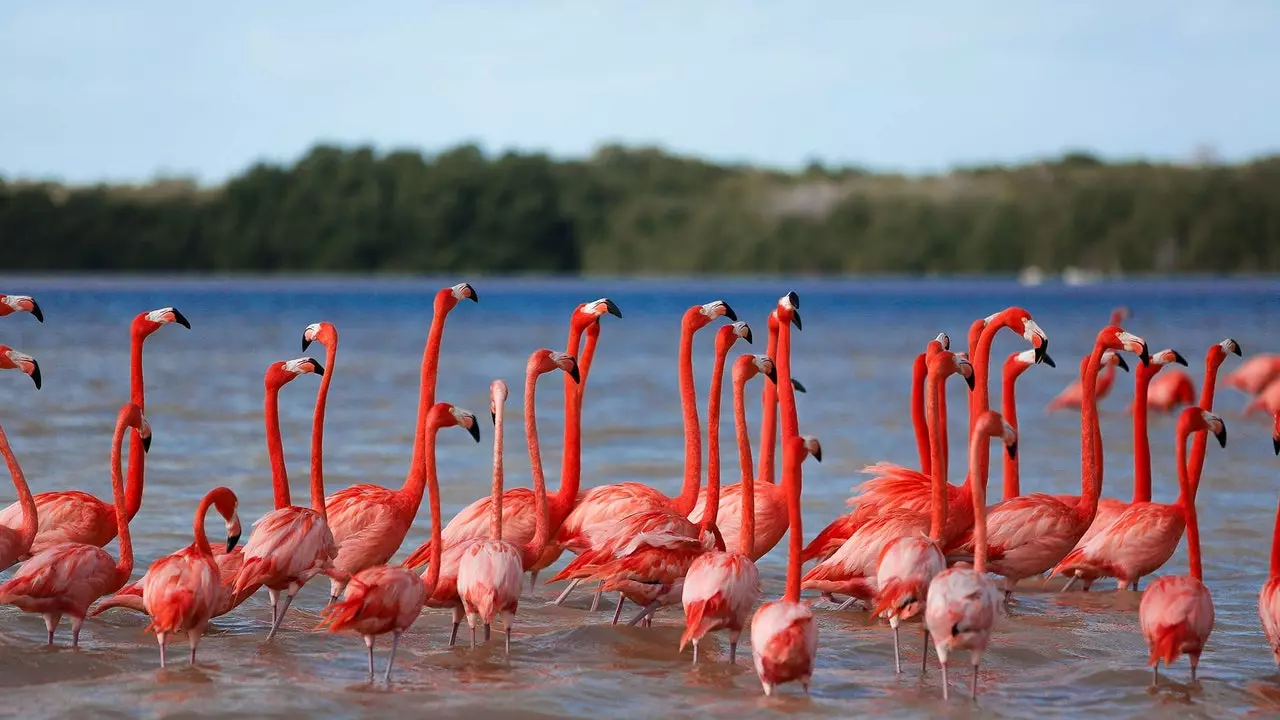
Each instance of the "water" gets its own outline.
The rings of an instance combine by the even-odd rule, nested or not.
[[[109,496],[107,458],[114,415],[127,396],[128,331],[131,316],[173,304],[190,318],[193,329],[163,327],[146,345],[148,413],[155,435],[143,509],[133,524],[139,575],[152,559],[187,544],[197,497],[217,483],[236,489],[246,525],[272,505],[261,417],[262,373],[270,362],[299,356],[300,333],[311,321],[333,321],[342,337],[326,427],[326,477],[330,491],[357,482],[402,483],[410,453],[417,375],[434,290],[465,278],[476,285],[481,304],[462,303],[447,324],[437,397],[484,415],[490,379],[506,378],[517,395],[525,359],[537,347],[562,348],[568,314],[577,303],[608,294],[623,308],[625,320],[607,316],[584,413],[584,486],[633,479],[675,492],[682,474],[678,398],[674,387],[679,314],[691,304],[725,298],[757,330],[754,351],[763,353],[766,314],[779,294],[794,288],[801,296],[805,331],[795,334],[795,376],[810,393],[799,396],[801,430],[821,437],[824,463],[805,463],[804,529],[809,537],[842,510],[860,467],[879,459],[915,463],[907,409],[909,360],[940,329],[962,345],[970,320],[1012,304],[1026,306],[1049,335],[1059,368],[1033,367],[1021,380],[1023,483],[1027,491],[1079,491],[1079,416],[1039,410],[1069,378],[1114,304],[1126,303],[1136,312],[1126,327],[1149,341],[1151,348],[1175,347],[1199,380],[1205,348],[1226,336],[1237,338],[1247,355],[1277,348],[1267,328],[1280,311],[1280,282],[1254,281],[1131,282],[1081,287],[1019,287],[1011,281],[485,281],[479,277],[409,280],[316,280],[189,281],[5,278],[0,290],[36,294],[48,321],[41,326],[26,314],[0,319],[0,341],[35,355],[43,366],[45,389],[37,393],[16,372],[0,375],[2,421],[35,491],[75,488]],[[719,636],[696,669],[678,652],[679,609],[665,610],[651,629],[608,627],[609,603],[592,616],[584,592],[564,608],[541,607],[561,588],[541,586],[522,602],[510,658],[498,646],[474,650],[445,648],[449,622],[444,611],[427,611],[401,644],[397,680],[391,688],[365,682],[365,656],[358,637],[313,632],[328,584],[313,582],[294,604],[283,633],[263,646],[268,613],[264,594],[219,621],[201,646],[201,665],[160,671],[144,618],[116,610],[86,624],[81,649],[44,648],[40,618],[0,607],[0,685],[6,714],[45,718],[92,712],[97,716],[362,716],[429,711],[434,717],[927,716],[1063,717],[1079,714],[1145,718],[1157,711],[1185,717],[1273,716],[1280,711],[1280,683],[1256,616],[1256,594],[1265,579],[1279,467],[1262,419],[1240,417],[1243,397],[1220,389],[1218,407],[1231,431],[1225,452],[1211,445],[1200,500],[1207,579],[1217,606],[1217,626],[1202,661],[1202,682],[1195,690],[1186,681],[1185,660],[1170,675],[1165,690],[1150,693],[1135,596],[1106,590],[1088,596],[1025,592],[1011,617],[1002,620],[982,672],[979,710],[961,688],[968,670],[957,670],[959,697],[943,704],[935,665],[922,683],[919,674],[919,625],[905,630],[904,675],[893,675],[889,629],[860,613],[818,610],[820,648],[811,697],[788,685],[781,698],[764,699],[749,663],[724,664],[728,644]],[[446,518],[488,489],[491,435],[476,447],[463,433],[441,433],[440,472]],[[1131,493],[1131,436],[1126,407],[1132,379],[1125,375],[1103,404],[1106,495]],[[313,380],[300,379],[281,398],[285,448],[298,502],[304,498]],[[1150,422],[1157,501],[1176,497],[1172,419],[1158,416]],[[548,474],[558,478],[559,383],[547,383],[539,419]],[[785,542],[761,562],[766,598],[781,595]],[[509,483],[529,477],[518,425],[510,428],[507,467]],[[701,333],[695,350],[702,409],[705,412],[712,332]],[[997,362],[1026,344],[1008,332],[999,335],[993,358]],[[728,478],[737,477],[730,422],[723,429]],[[397,559],[425,539],[429,529],[421,516]],[[963,433],[963,412],[952,412],[954,439]],[[1181,550],[1165,570],[1185,573]]]

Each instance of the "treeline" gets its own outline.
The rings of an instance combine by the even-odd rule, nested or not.
[[[0,267],[6,270],[251,271],[544,272],[626,274],[788,272],[1014,272],[1033,265],[1052,272],[1075,266],[1107,272],[1182,272],[1280,271],[1280,156],[1240,165],[1107,164],[1080,152],[1047,162],[1010,167],[974,167],[923,178],[812,166],[798,173],[716,164],[648,149],[606,146],[586,160],[558,161],[541,154],[486,155],[472,145],[435,155],[318,146],[292,165],[257,164],[219,188],[202,188],[184,180],[161,180],[145,186],[74,187],[0,180]]]

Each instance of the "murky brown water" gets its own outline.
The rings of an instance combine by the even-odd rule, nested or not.
[[[948,705],[941,702],[936,665],[920,680],[918,624],[907,627],[906,673],[894,677],[889,630],[860,613],[819,609],[819,664],[810,698],[788,685],[780,698],[765,699],[747,662],[729,668],[723,637],[711,642],[701,666],[678,654],[679,610],[665,610],[651,629],[609,627],[610,602],[589,615],[585,592],[563,608],[543,607],[561,588],[542,586],[523,601],[510,657],[495,647],[447,649],[447,613],[429,610],[403,640],[394,685],[368,684],[360,639],[312,632],[327,588],[316,582],[304,590],[275,642],[264,646],[268,612],[264,594],[220,621],[201,646],[201,665],[159,671],[154,641],[141,616],[116,611],[86,623],[81,649],[44,648],[41,618],[0,607],[0,715],[31,717],[281,716],[355,717],[429,713],[434,717],[850,716],[1147,717],[1274,717],[1280,713],[1280,683],[1256,617],[1256,596],[1264,579],[1280,471],[1262,420],[1240,418],[1243,396],[1224,389],[1218,407],[1231,429],[1228,450],[1210,449],[1200,504],[1207,577],[1218,615],[1197,688],[1187,688],[1185,661],[1163,690],[1151,693],[1134,593],[1026,594],[998,629],[981,676],[982,695],[975,709],[963,689]],[[971,319],[1016,303],[1028,307],[1048,333],[1060,369],[1034,368],[1021,380],[1023,483],[1028,491],[1079,489],[1078,416],[1038,411],[1065,382],[1113,303],[1126,302],[1137,312],[1127,326],[1157,349],[1171,345],[1189,358],[1198,380],[1205,348],[1229,334],[1251,355],[1280,345],[1268,330],[1280,310],[1275,283],[1159,283],[1027,289],[1004,283],[788,283],[516,282],[472,280],[482,299],[453,312],[446,333],[438,397],[483,414],[490,379],[502,376],[516,389],[527,353],[539,346],[562,347],[568,313],[576,303],[607,294],[621,305],[627,318],[606,322],[585,408],[584,484],[637,479],[674,491],[682,470],[674,359],[681,310],[722,296],[757,330],[756,352],[763,352],[764,316],[782,290],[799,290],[806,329],[795,336],[795,373],[811,391],[799,398],[802,430],[822,438],[825,463],[805,465],[805,522],[808,536],[839,513],[861,466],[875,460],[915,462],[906,409],[910,356],[940,329],[960,342]],[[296,357],[302,329],[311,321],[332,320],[342,335],[326,430],[326,475],[330,491],[354,482],[401,483],[407,468],[419,361],[432,292],[446,282],[100,282],[74,292],[77,281],[9,278],[0,289],[37,295],[48,321],[40,326],[26,315],[0,319],[0,341],[37,356],[45,374],[43,392],[8,376],[0,386],[0,418],[35,490],[79,488],[107,496],[110,425],[127,394],[127,325],[136,312],[174,304],[190,318],[194,330],[164,327],[147,346],[148,413],[155,433],[143,509],[133,524],[140,573],[153,558],[187,544],[195,500],[215,483],[236,489],[246,524],[270,508],[271,494],[260,415],[262,371],[274,360]],[[489,433],[479,448],[462,435],[441,435],[440,466],[446,517],[487,490]],[[1108,495],[1131,493],[1131,438],[1125,406],[1132,379],[1125,375],[1104,405]],[[306,449],[314,384],[302,380],[284,389],[281,408],[295,499],[305,495]],[[1171,419],[1154,418],[1152,436],[1157,500],[1176,496]],[[560,412],[549,391],[539,417],[549,475],[558,476]],[[766,597],[781,594],[785,544],[761,561]],[[518,426],[512,426],[507,460],[510,483],[528,477]],[[700,389],[709,378],[710,332],[696,347]],[[425,509],[403,552],[427,537]],[[1023,347],[1018,339],[1002,335],[993,358]],[[734,478],[731,423],[725,422],[725,462]],[[0,503],[13,499],[7,479],[0,486]],[[1186,570],[1181,550],[1167,570]]]

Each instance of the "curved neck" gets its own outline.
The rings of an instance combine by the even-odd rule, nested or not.
[[[125,491],[121,466],[122,458],[121,445],[127,428],[126,419],[122,413],[115,429],[111,457],[111,472],[112,492],[116,513],[117,530],[120,552],[120,558],[116,566],[117,577],[122,585],[127,581],[132,572],[134,562],[131,538],[129,531],[129,522],[125,510]]]
[[[313,419],[311,446],[311,466],[310,479],[311,503],[312,509],[327,519],[323,479],[323,434],[328,392],[334,369],[338,340],[335,332],[331,346],[326,347],[326,370],[321,378],[316,398]]]
[[[582,387],[586,381],[598,335],[597,331],[588,333],[586,347],[579,360],[579,386],[575,386],[569,374],[564,373],[564,413],[565,417],[560,484],[556,493],[549,498],[549,530],[557,532],[577,502],[581,479],[581,410],[583,399]],[[571,320],[566,353],[578,359],[581,348],[582,330]]]
[[[1135,386],[1133,416],[1134,482],[1133,503],[1151,502],[1152,490],[1148,420],[1148,395],[1149,385],[1154,374],[1148,369],[1159,369],[1157,365],[1144,366],[1140,365],[1135,369]]]
[[[194,546],[201,556],[213,557],[212,549],[206,535],[205,524],[206,515],[213,502],[213,494],[209,493],[203,498],[195,513],[193,526]]]
[[[1018,428],[1015,387],[1016,382],[1022,371],[1016,363],[1006,363],[1002,380],[1001,414],[1006,422],[1017,431]],[[1011,457],[1005,452],[1002,463],[1003,483],[1003,500],[1007,500],[1020,495],[1020,472],[1019,461],[1017,457]]]
[[[1194,499],[1191,488],[1187,465],[1187,443],[1189,432],[1183,428],[1179,428],[1176,456],[1180,490],[1178,504],[1182,506],[1186,522],[1189,574],[1197,580],[1202,580],[1202,569],[1198,523]]]
[[[140,511],[144,483],[145,453],[140,437],[133,433],[129,440],[129,460],[125,507],[126,517],[130,520]],[[145,412],[144,396],[143,349],[144,343],[149,334],[135,329],[131,334],[130,371],[130,401]]]
[[[674,508],[679,514],[687,516],[695,506],[699,489],[701,476],[701,433],[697,411],[692,355],[694,327],[691,321],[691,314],[698,311],[692,310],[686,313],[682,328],[679,352],[679,387],[683,417],[685,455],[684,464],[684,478],[680,494],[674,501]]]
[[[1098,423],[1096,394],[1101,357],[1104,352],[1103,346],[1095,342],[1095,346],[1083,369],[1081,415],[1082,466],[1081,493],[1077,506],[1077,513],[1089,523],[1096,513],[1097,505],[1101,490],[1100,467],[1101,463],[1100,430]]]
[[[436,465],[436,437],[440,426],[434,423],[429,423],[426,432],[423,460],[424,467],[422,471],[426,478],[426,489],[429,499],[429,507],[431,519],[431,545],[429,566],[423,576],[423,582],[428,598],[433,594],[439,580],[442,549],[442,533],[441,514]]]
[[[947,512],[946,497],[948,464],[942,449],[943,442],[939,436],[942,420],[940,410],[945,397],[945,377],[938,377],[936,373],[929,373],[927,377],[929,388],[927,404],[929,430],[933,433],[933,441],[931,449],[931,517],[929,535],[934,541],[940,540],[946,524]]]
[[[522,552],[524,569],[531,568],[542,552],[549,538],[549,510],[536,421],[536,384],[539,374],[531,367],[526,371],[524,401],[524,419],[532,477],[536,518],[534,536]],[[575,402],[580,405],[580,398]]]
[[[735,373],[733,381],[734,409],[734,420],[741,472],[741,488],[742,502],[738,551],[749,558],[754,556],[755,509],[754,486],[750,440],[746,421],[745,378]]]
[[[970,434],[972,434],[974,423],[978,415],[984,413],[990,409],[989,381],[989,374],[991,347],[994,337],[1003,326],[997,322],[993,320],[984,327],[978,337],[977,343],[971,353],[970,360],[973,370],[975,384],[970,396]]]
[[[910,408],[920,466],[922,475],[932,475],[931,465],[930,431],[926,424],[925,398],[926,394],[927,361],[925,353],[921,353],[914,359],[912,378]]]
[[[1199,407],[1203,410],[1211,412],[1213,407],[1217,375],[1224,355],[1220,354],[1220,347],[1215,345],[1210,350],[1206,358],[1205,374],[1200,398]],[[1195,433],[1192,446],[1189,472],[1190,476],[1191,497],[1195,499],[1203,469],[1208,435],[1207,431],[1200,431]]]
[[[449,303],[452,299],[451,290],[443,289],[437,292],[433,307],[433,314],[421,365],[419,399],[410,468],[405,481],[398,493],[402,512],[406,515],[409,522],[415,517],[421,503],[425,482],[423,470],[427,439],[427,421],[428,415],[435,402],[439,355],[444,327],[450,307]]]
[[[987,445],[990,441],[990,437],[982,433],[973,433],[970,439],[969,462],[972,474],[977,476],[972,489],[972,498],[974,513],[973,539],[974,555],[973,570],[980,575],[985,572],[988,549],[986,511],[986,491],[990,459]]]
[[[714,528],[717,519],[721,485],[720,444],[720,426],[724,369],[728,347],[721,347],[718,341],[708,403],[708,465],[707,490],[702,525],[704,532]]]
[[[264,401],[264,416],[267,448],[271,467],[275,510],[292,506],[282,443],[278,400],[280,387],[268,381]]]
[[[0,427],[0,453],[3,457],[12,479],[22,511],[22,523],[19,530],[19,542],[21,554],[25,554],[29,549],[37,533],[38,525],[37,507],[22,470],[13,452],[4,431]]]
[[[759,450],[760,462],[758,478],[761,482],[775,483],[775,456],[777,441],[778,403],[777,388],[773,383],[765,382],[762,390],[760,446]],[[778,343],[778,325],[776,314],[771,313],[768,320],[767,356],[776,360]]]

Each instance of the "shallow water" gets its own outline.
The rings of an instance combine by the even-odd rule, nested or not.
[[[841,512],[867,462],[886,460],[914,464],[915,452],[907,411],[910,359],[940,329],[961,346],[970,320],[1013,304],[1026,306],[1049,335],[1058,366],[1032,368],[1019,382],[1025,491],[1079,491],[1079,415],[1039,410],[1070,378],[1112,306],[1124,302],[1136,313],[1125,327],[1147,339],[1152,350],[1175,347],[1199,382],[1205,348],[1227,336],[1237,338],[1247,355],[1277,348],[1267,328],[1280,311],[1280,283],[1268,281],[1133,282],[1021,288],[1011,281],[527,281],[464,278],[441,280],[300,280],[189,281],[3,278],[0,290],[35,294],[47,315],[43,326],[24,314],[0,319],[0,340],[41,360],[46,389],[35,393],[23,377],[0,374],[1,419],[34,490],[84,489],[106,497],[109,435],[119,404],[127,398],[128,322],[136,312],[174,305],[188,316],[194,328],[164,327],[146,345],[148,415],[156,436],[149,456],[145,505],[133,524],[139,567],[190,542],[191,511],[212,484],[229,484],[239,495],[246,525],[272,503],[261,419],[262,372],[270,362],[298,356],[301,331],[310,321],[333,321],[342,335],[326,425],[326,482],[331,491],[357,481],[399,485],[408,465],[421,348],[429,321],[431,294],[458,279],[471,280],[482,301],[462,304],[448,319],[437,396],[484,416],[489,380],[503,376],[516,392],[529,351],[538,347],[562,348],[569,311],[579,302],[608,295],[623,308],[625,319],[606,318],[584,413],[584,486],[622,480],[646,481],[674,493],[682,471],[675,360],[680,314],[690,304],[725,298],[756,331],[756,344],[733,350],[764,352],[765,316],[777,295],[794,288],[801,296],[804,331],[794,335],[794,373],[810,392],[799,396],[801,430],[823,440],[824,463],[805,463],[804,531],[810,536]],[[201,647],[198,668],[159,669],[153,638],[139,615],[113,611],[86,623],[79,651],[68,650],[65,624],[54,649],[45,648],[40,617],[0,607],[0,688],[4,714],[47,718],[92,711],[95,716],[366,716],[429,710],[435,718],[845,715],[1067,717],[1272,717],[1280,713],[1280,681],[1256,618],[1257,592],[1265,578],[1280,463],[1271,455],[1270,429],[1260,418],[1242,419],[1243,395],[1220,389],[1218,408],[1230,428],[1230,446],[1210,449],[1200,501],[1207,582],[1214,594],[1218,622],[1201,664],[1201,683],[1187,687],[1183,660],[1158,693],[1148,690],[1150,676],[1137,623],[1138,595],[1116,591],[1061,596],[1029,589],[1002,620],[981,673],[981,699],[976,709],[967,698],[968,670],[957,666],[952,703],[943,704],[936,664],[919,679],[919,624],[904,629],[905,673],[895,678],[888,626],[819,605],[819,657],[810,697],[791,686],[765,700],[752,670],[725,665],[727,641],[709,643],[702,665],[678,653],[679,609],[666,609],[650,629],[608,626],[612,603],[589,615],[579,593],[566,608],[542,607],[561,587],[541,585],[524,599],[509,659],[499,645],[447,649],[448,614],[430,610],[403,639],[392,687],[367,683],[363,645],[357,637],[313,632],[328,585],[305,587],[281,634],[270,646],[262,643],[268,618],[264,593],[217,623]],[[439,470],[446,518],[488,489],[489,429],[477,448],[463,433],[442,433]],[[1107,495],[1128,497],[1132,479],[1131,432],[1125,411],[1133,380],[1124,374],[1103,404]],[[285,389],[280,400],[295,502],[305,502],[308,432],[315,383],[305,377]],[[1155,416],[1151,423],[1156,500],[1171,501],[1176,494],[1172,418]],[[545,383],[539,421],[548,474],[558,478],[560,383]],[[761,561],[766,597],[781,594],[785,543]],[[509,482],[529,476],[520,427],[508,430]],[[695,359],[704,414],[713,332],[699,334]],[[731,420],[723,422],[726,482],[737,477]],[[993,364],[1026,343],[1003,332],[993,353]],[[428,536],[425,508],[397,560]],[[953,413],[953,440],[964,431],[962,411]],[[1181,550],[1165,570],[1185,572]],[[12,500],[12,487],[0,482],[0,503]],[[749,403],[754,434],[759,402]]]

